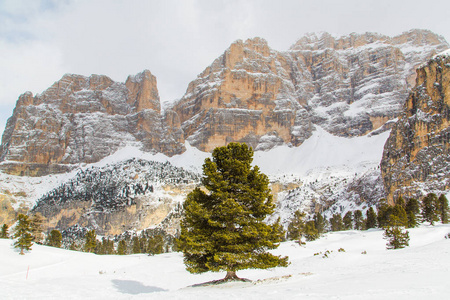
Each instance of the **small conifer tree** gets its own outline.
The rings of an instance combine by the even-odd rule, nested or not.
[[[353,228],[353,213],[352,211],[348,211],[344,216],[343,221],[345,231],[346,230],[354,229]]]
[[[309,220],[311,221],[306,222],[304,229],[304,235],[306,240],[308,241],[312,241],[317,239],[318,237],[319,239],[319,233],[317,229],[315,228],[315,224],[313,220]]]
[[[140,249],[141,253],[148,253],[147,246],[148,248],[148,240],[146,236],[145,237],[144,233],[143,231],[139,240],[140,244]]]
[[[127,253],[127,245],[125,240],[120,240],[118,244],[117,253],[117,254],[122,255],[126,255]]]
[[[428,193],[422,200],[422,217],[424,222],[429,222],[431,226],[435,224],[433,223],[439,220],[438,213],[438,199],[435,193]]]
[[[412,228],[417,227],[419,223],[418,220],[417,216],[420,212],[420,208],[419,203],[415,198],[410,198],[407,202],[405,207],[406,215],[407,213],[408,222],[407,226],[408,228]]]
[[[91,230],[86,233],[85,240],[84,251],[87,252],[93,252],[95,251],[97,246],[97,242],[95,230]]]
[[[203,184],[208,193],[198,188],[194,189],[188,196],[184,204],[185,215],[181,223],[181,234],[177,244],[183,252],[185,265],[188,271],[192,273],[201,273],[209,271],[226,271],[227,275],[223,280],[239,280],[235,271],[251,268],[269,268],[279,266],[288,266],[287,258],[273,255],[265,250],[277,248],[282,238],[280,231],[281,225],[277,223],[270,225],[265,223],[264,219],[273,212],[275,208],[269,188],[269,182],[267,176],[261,173],[256,165],[252,168],[253,150],[245,144],[231,143],[224,147],[217,147],[212,154],[212,159],[207,158],[203,166]]]
[[[344,226],[342,218],[340,214],[334,214],[330,220],[331,228],[332,231],[339,231],[343,230]]]
[[[42,235],[43,230],[43,226],[45,222],[45,218],[40,212],[36,212],[30,219],[30,224],[31,230],[33,237],[33,242],[40,244],[42,243],[43,233]]]
[[[393,210],[393,206],[389,205],[386,200],[387,199],[381,199],[378,208],[378,214],[377,216],[378,226],[381,228],[385,227],[389,225],[390,215],[391,215]]]
[[[102,238],[102,245],[103,251],[101,251],[105,254],[113,254],[115,253],[114,248],[114,241],[113,241],[108,238]]]
[[[3,224],[0,232],[0,238],[7,239],[9,238],[9,234],[8,229],[9,231],[9,226],[7,224]]]
[[[402,204],[396,204],[393,208],[388,220],[388,226],[392,226],[394,222],[395,224],[396,222],[396,226],[401,226],[406,227],[408,224],[408,220],[406,212]]]
[[[325,221],[321,213],[317,212],[314,217],[314,221],[315,227],[317,230],[319,234],[319,235],[325,232],[325,230],[326,226]]]
[[[363,216],[361,210],[356,210],[354,213],[354,225],[356,230],[361,230],[364,228],[363,224],[364,226]]]
[[[62,237],[61,232],[58,230],[55,229],[51,231],[47,239],[47,245],[60,248],[61,247]]]
[[[441,221],[443,224],[447,224],[448,223],[449,215],[449,205],[448,200],[444,194],[441,194],[438,200],[438,211],[439,217]]]
[[[300,212],[298,209],[294,214],[294,216],[288,226],[287,233],[287,239],[290,240],[298,240],[298,242],[301,246],[303,244],[302,239],[302,235],[304,234],[305,226],[304,217],[307,215],[303,212]]]
[[[370,207],[367,211],[366,216],[365,228],[368,229],[372,228],[376,228],[377,226],[377,216],[373,208],[374,207]]]
[[[148,241],[147,251],[150,255],[159,254],[164,252],[164,239],[162,235],[158,234],[158,235],[149,238]]]
[[[31,231],[30,222],[28,216],[23,214],[19,214],[17,218],[17,224],[16,224],[14,237],[17,239],[14,245],[16,248],[20,248],[20,254],[24,256],[24,250],[31,250],[32,243],[33,237]]]
[[[409,232],[403,230],[404,227],[402,226],[403,220],[396,216],[391,216],[390,225],[386,226],[384,233],[384,238],[388,240],[387,244],[387,249],[398,249],[403,248],[409,245]]]
[[[133,236],[132,244],[133,242],[132,247],[132,253],[134,254],[141,253],[140,242],[140,241],[139,237],[135,236],[134,238]]]

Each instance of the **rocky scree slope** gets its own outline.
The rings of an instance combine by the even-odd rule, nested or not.
[[[381,167],[384,184],[388,197],[391,202],[399,196],[420,197],[429,192],[434,192],[438,193],[449,189],[450,185],[450,52],[448,51],[434,57],[427,63],[421,66],[417,71],[416,85],[410,94],[404,106],[403,111],[393,128],[384,148],[383,157]]]

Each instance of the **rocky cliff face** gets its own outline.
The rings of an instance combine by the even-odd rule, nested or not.
[[[182,152],[184,147],[180,140],[181,134],[176,119],[169,114],[162,116],[160,112],[160,102],[156,85],[156,78],[147,70],[135,76],[130,76],[125,84],[115,82],[105,76],[93,75],[89,77],[68,74],[40,95],[33,96],[30,92],[20,96],[12,117],[8,121],[2,140],[0,160],[20,162],[22,164],[3,164],[3,169],[15,174],[28,175],[40,175],[60,171],[68,171],[63,166],[82,162],[87,163],[95,162],[111,154],[128,143],[141,143],[144,150],[172,154]]]
[[[415,67],[435,54],[449,47],[444,39],[428,31],[414,30],[393,38],[373,33],[357,34],[336,38],[326,33],[321,35],[311,34],[302,38],[287,51],[279,52],[269,48],[265,40],[258,38],[233,43],[230,47],[190,84],[185,95],[173,108],[180,118],[184,136],[189,142],[202,150],[208,151],[232,141],[246,142],[258,150],[266,150],[280,144],[299,145],[310,136],[315,124],[333,134],[343,136],[357,136],[366,134],[379,128],[381,132],[389,128],[385,123],[397,117],[415,75]]]
[[[311,136],[315,124],[333,134],[343,136],[359,136],[375,130],[383,131],[389,128],[389,121],[397,116],[408,92],[409,84],[414,78],[414,68],[436,53],[448,48],[448,44],[440,37],[428,31],[414,30],[393,38],[373,33],[357,34],[336,38],[326,33],[319,35],[313,34],[303,37],[287,51],[279,52],[270,48],[265,40],[258,38],[234,43],[190,84],[184,97],[162,115],[155,77],[148,71],[129,77],[125,83],[118,83],[105,76],[94,75],[87,77],[76,75],[66,75],[43,93],[35,96],[28,92],[20,96],[12,117],[8,121],[0,149],[1,168],[11,174],[37,176],[57,172],[66,172],[72,164],[97,162],[127,144],[137,144],[145,151],[165,153],[169,156],[183,152],[185,139],[201,150],[208,151],[233,141],[246,142],[258,150],[266,150],[281,144],[297,146]]]
[[[232,44],[229,49],[191,83],[188,88],[186,94],[173,108],[180,117],[185,138],[193,145],[205,151],[210,151],[216,147],[225,145],[229,142],[234,141],[246,142],[251,145],[257,150],[267,148],[270,142],[270,148],[277,144],[292,143],[297,145],[310,135],[311,130],[308,118],[302,117],[308,115],[296,98],[295,91],[289,72],[291,61],[289,55],[275,51],[269,48],[266,41],[260,38],[256,38],[245,42],[239,41]]]
[[[381,166],[383,178],[389,201],[396,199],[399,195],[415,197],[419,197],[428,192],[444,191],[450,188],[450,54],[447,50],[447,54],[437,55],[417,70],[416,85],[408,97],[398,121],[393,128],[390,136],[385,145]]]

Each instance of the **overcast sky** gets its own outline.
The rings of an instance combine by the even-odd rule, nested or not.
[[[0,133],[4,128],[7,119],[11,114],[18,96],[26,91],[41,93],[66,73],[85,74],[103,74],[123,83],[129,75],[148,69],[157,77],[160,96],[162,101],[180,98],[184,93],[189,82],[226,50],[233,41],[257,36],[265,38],[273,49],[286,50],[307,32],[325,31],[338,35],[371,31],[393,36],[413,28],[428,29],[443,36],[450,42],[450,0],[444,0],[344,0],[169,0],[122,0],[0,0]]]

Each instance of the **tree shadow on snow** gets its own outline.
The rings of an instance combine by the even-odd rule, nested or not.
[[[146,286],[139,282],[130,280],[120,280],[114,279],[116,280],[112,280],[112,282],[117,289],[122,293],[131,294],[135,295],[145,293],[151,293],[163,291],[168,291],[166,290],[158,287],[152,286]]]

